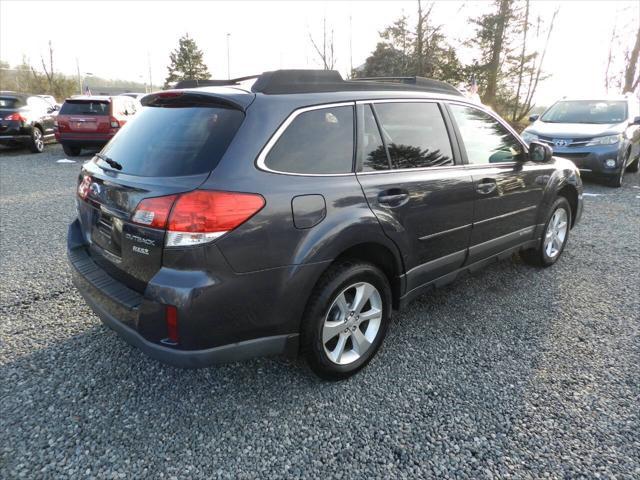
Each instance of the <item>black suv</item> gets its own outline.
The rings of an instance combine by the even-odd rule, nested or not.
[[[69,226],[68,251],[76,286],[101,319],[129,342],[156,359],[179,366],[194,367],[260,355],[305,353],[314,371],[324,378],[344,378],[362,368],[376,353],[388,329],[392,309],[400,309],[418,295],[454,280],[457,275],[519,251],[527,262],[546,267],[557,261],[582,210],[582,183],[574,163],[552,157],[550,147],[533,142],[529,148],[503,120],[482,106],[471,103],[448,84],[420,78],[344,81],[337,72],[280,70],[248,79],[206,82],[216,86],[179,89],[146,95],[141,102],[146,106],[95,158],[83,165],[77,189],[78,218]]]
[[[44,149],[45,141],[54,139],[54,125],[57,106],[50,103],[39,95],[33,95],[4,91],[0,91],[0,144],[7,146],[26,145],[33,153],[41,153]]]

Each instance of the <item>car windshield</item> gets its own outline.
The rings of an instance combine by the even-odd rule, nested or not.
[[[61,106],[60,114],[67,115],[109,115],[109,101],[67,101]]]
[[[626,107],[626,102],[622,101],[581,100],[579,101],[559,101],[546,111],[541,118],[542,122],[555,123],[577,123],[600,124],[611,124],[620,123],[626,120],[627,116]]]
[[[21,106],[24,106],[24,102],[20,99],[15,97],[0,97],[0,108],[5,109],[10,109],[17,108]]]
[[[194,107],[181,108],[171,107],[145,107],[129,121],[105,148],[102,152],[105,156],[121,165],[123,173],[140,176],[181,176],[210,172],[218,163],[245,117],[241,111],[224,108]]]

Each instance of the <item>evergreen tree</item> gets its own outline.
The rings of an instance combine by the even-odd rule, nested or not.
[[[183,80],[201,80],[210,78],[210,74],[206,65],[203,60],[203,53],[198,47],[194,40],[187,34],[179,39],[179,47],[170,53],[170,64],[168,67],[168,74],[164,84],[164,88],[168,88],[173,83]]]
[[[439,25],[434,25],[430,18],[434,3],[430,4],[429,8],[424,13],[421,2],[418,2],[417,21],[415,27],[410,28],[408,16],[402,16],[391,25],[380,32],[381,41],[377,45],[375,50],[366,60],[362,69],[353,72],[353,77],[394,76],[423,76],[456,84],[466,79],[467,75],[466,69],[461,65],[454,49],[447,41]]]

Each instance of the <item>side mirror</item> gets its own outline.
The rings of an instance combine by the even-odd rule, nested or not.
[[[529,122],[532,123],[536,121],[539,117],[539,115],[538,114],[534,114],[529,117]]]
[[[547,145],[543,144],[539,142],[534,141],[530,143],[529,148],[528,156],[530,161],[537,163],[545,163],[549,162],[552,158],[553,154],[553,150]]]
[[[640,126],[640,116],[636,116],[631,123],[631,125],[636,125]]]

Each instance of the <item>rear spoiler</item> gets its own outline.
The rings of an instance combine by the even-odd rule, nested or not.
[[[240,82],[257,78],[261,75],[253,75],[251,76],[241,77],[233,79],[224,80],[218,79],[185,80],[177,82],[173,89],[184,89],[201,87],[212,86],[229,86],[238,85]]]
[[[217,95],[213,93],[198,91],[169,90],[154,93],[144,96],[140,101],[143,106],[172,107],[207,106],[229,108],[239,110],[244,112],[248,104],[243,102],[238,101],[231,96]]]

